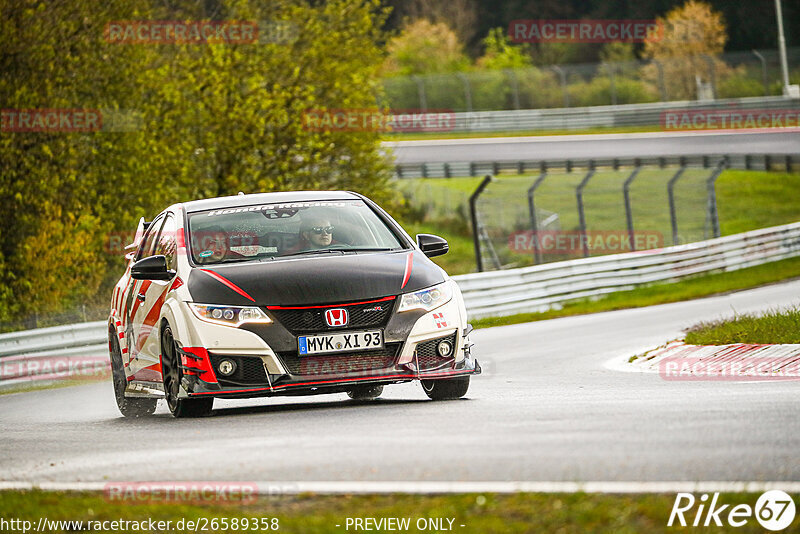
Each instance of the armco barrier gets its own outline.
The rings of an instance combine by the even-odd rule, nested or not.
[[[61,350],[72,347],[83,347],[88,345],[105,343],[107,339],[107,323],[103,321],[93,322],[29,330],[4,334],[0,334],[0,357],[53,350]]]
[[[462,112],[453,114],[454,124],[448,131],[455,133],[529,131],[548,130],[583,130],[593,128],[603,128],[646,126],[657,126],[661,124],[663,113],[668,111],[755,110],[800,110],[800,99],[794,99],[781,96],[755,97],[701,101],[680,101],[568,108]]]
[[[399,179],[406,178],[441,178],[509,174],[525,174],[538,173],[546,170],[556,172],[572,172],[579,169],[617,169],[644,166],[663,168],[685,165],[695,167],[712,168],[722,159],[726,160],[728,169],[768,171],[783,170],[790,172],[800,169],[800,154],[710,154],[683,156],[657,156],[610,158],[577,158],[563,159],[509,160],[483,161],[402,163],[394,165],[394,177]]]
[[[96,374],[109,368],[107,333],[107,322],[99,321],[0,334],[0,386],[6,386],[84,376]]]
[[[470,318],[510,315],[520,313],[543,311],[559,306],[566,301],[599,296],[616,291],[631,289],[648,283],[677,280],[690,275],[715,271],[731,271],[800,255],[800,223],[793,223],[714,239],[660,249],[550,263],[531,267],[466,275],[455,277],[463,293]]]
[[[800,255],[800,222],[660,249],[550,263],[526,268],[455,276],[464,296],[470,318],[477,318],[547,310],[574,299],[594,297],[655,282],[676,280],[694,274],[721,271],[731,271]],[[102,321],[18,332],[0,335],[0,384],[16,383],[23,380],[49,379],[53,377],[53,361],[80,360],[88,367],[107,366],[106,323]],[[20,373],[20,367],[24,365],[27,371],[33,369],[36,373]]]

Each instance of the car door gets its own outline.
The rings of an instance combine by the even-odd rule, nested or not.
[[[161,352],[160,338],[158,334],[159,322],[164,301],[175,278],[168,280],[152,280],[145,292],[145,299],[134,320],[135,324],[134,328],[139,330],[137,336],[140,346],[138,357],[143,368],[150,368],[157,371],[157,376],[148,377],[161,382],[160,356]],[[154,242],[153,255],[165,255],[168,270],[176,270],[176,241],[177,225],[175,217],[172,213],[167,213],[162,227]]]
[[[155,364],[143,351],[149,332],[146,327],[145,322],[155,300],[153,296],[159,288],[151,289],[152,285],[157,281],[145,280],[136,280],[132,278],[129,285],[125,309],[128,313],[128,323],[126,329],[126,344],[128,348],[129,364],[128,375],[137,380],[148,380],[147,375],[152,373],[141,373],[140,371]],[[136,261],[156,254],[157,243],[167,216],[160,216],[153,221],[144,237],[136,256]],[[149,377],[155,381],[156,377]]]

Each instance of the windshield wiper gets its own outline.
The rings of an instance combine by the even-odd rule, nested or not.
[[[310,250],[294,252],[289,254],[284,254],[275,256],[281,258],[300,255],[308,255],[328,253],[342,253],[346,250],[342,249],[313,249],[315,250]]]
[[[369,248],[363,247],[365,248],[356,248],[340,249],[344,252],[379,252],[388,251],[401,250],[396,248]]]

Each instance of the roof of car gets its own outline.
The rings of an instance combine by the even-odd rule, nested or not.
[[[311,201],[352,200],[362,198],[355,193],[344,191],[294,191],[292,192],[281,192],[240,195],[204,199],[187,202],[182,205],[187,212],[193,212],[216,209],[221,209],[261,204],[266,204]]]

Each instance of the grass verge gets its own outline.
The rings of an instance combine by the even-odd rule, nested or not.
[[[481,328],[529,322],[547,319],[629,308],[633,308],[700,298],[754,287],[800,277],[800,257],[797,257],[730,272],[718,273],[697,276],[672,283],[658,283],[630,290],[613,293],[595,300],[586,299],[567,303],[561,309],[538,313],[517,314],[505,317],[478,319],[471,321],[475,328]],[[800,331],[795,327],[795,340]]]
[[[277,518],[280,532],[319,533],[355,531],[353,527],[345,528],[347,518],[410,518],[410,527],[406,532],[435,531],[418,529],[416,523],[418,519],[435,518],[454,520],[452,530],[467,533],[549,532],[572,533],[594,532],[605,533],[672,532],[676,527],[666,527],[675,498],[674,494],[643,494],[621,495],[591,494],[538,494],[380,495],[338,496],[304,495],[261,498],[250,504],[210,504],[200,505],[173,503],[147,504],[121,504],[90,493],[0,491],[0,517],[32,521],[34,529],[41,517],[53,520],[111,521],[121,519],[131,521],[172,521],[173,528],[168,532],[187,532],[191,529],[174,529],[178,520],[210,520],[217,518],[260,518]],[[718,503],[731,505],[744,504],[754,507],[759,494],[721,494]],[[737,532],[764,532],[758,522],[752,517]],[[725,532],[721,527],[704,527],[693,529],[689,527],[680,531]],[[212,532],[241,532],[241,529],[215,528]],[[690,523],[694,518],[694,509],[685,514]],[[116,532],[150,532],[122,528]],[[796,529],[800,521],[799,514],[793,524]],[[70,530],[41,530],[48,533]],[[727,512],[720,517],[724,523]]]
[[[776,310],[759,315],[747,314],[735,316],[731,319],[699,323],[688,331],[685,340],[687,344],[708,345],[721,345],[737,343],[762,344],[795,344],[800,343],[800,309],[796,308],[788,310]]]

